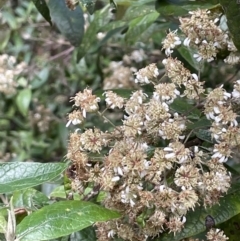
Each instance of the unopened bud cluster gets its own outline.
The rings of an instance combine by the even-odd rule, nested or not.
[[[69,121],[67,125],[83,123],[88,115],[96,114],[109,124],[109,130],[105,131],[95,128],[83,130],[78,129],[70,135],[69,145],[67,157],[71,160],[76,174],[72,179],[72,186],[79,194],[84,195],[84,190],[89,187],[105,194],[102,203],[105,207],[119,211],[123,215],[119,219],[97,224],[97,236],[99,241],[116,239],[145,241],[149,237],[154,237],[164,232],[180,232],[184,226],[187,212],[200,205],[208,207],[218,203],[220,198],[227,192],[230,186],[230,175],[223,164],[230,157],[234,148],[238,147],[240,140],[240,132],[237,120],[237,115],[232,108],[232,104],[240,95],[240,81],[236,82],[232,92],[228,92],[221,86],[208,93],[204,87],[204,83],[200,81],[198,74],[189,72],[180,61],[169,56],[163,62],[168,80],[164,82],[159,80],[159,72],[156,64],[151,64],[135,73],[135,82],[141,85],[153,85],[153,93],[146,93],[142,90],[133,91],[129,98],[124,98],[111,91],[105,91],[104,96],[107,109],[100,113],[100,98],[94,95],[90,88],[78,93],[72,99],[76,108],[69,116]],[[207,42],[211,43],[213,52],[202,54],[200,60],[212,60],[216,55],[215,48],[223,45],[221,41],[225,41],[224,35],[213,22],[208,19],[208,12],[203,10],[190,13],[193,17],[181,19],[181,29],[186,35],[188,44],[192,43],[202,49],[204,45],[203,34],[198,26],[201,22],[213,36],[208,35]],[[186,113],[174,111],[172,104],[177,102],[181,99],[192,104],[192,109],[198,108],[202,114],[200,118],[208,119],[211,126],[207,130],[211,135],[212,145],[207,148],[202,148],[190,140],[195,130],[188,127],[192,124],[189,117],[190,109]],[[174,47],[182,44],[174,31],[163,43],[167,55],[171,54]],[[105,113],[110,110],[121,109],[124,117],[121,125],[115,126]],[[215,236],[220,235],[224,241],[228,239],[222,232],[214,230],[208,233],[207,239],[212,241]],[[169,38],[172,43],[167,43]]]

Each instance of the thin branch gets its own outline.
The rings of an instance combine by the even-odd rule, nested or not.
[[[74,49],[74,47],[73,46],[69,48],[53,56],[49,58],[49,61],[52,61],[61,57],[65,55],[67,55],[71,53]]]

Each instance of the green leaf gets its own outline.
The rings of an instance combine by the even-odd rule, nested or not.
[[[202,118],[197,121],[198,122],[191,123],[187,125],[188,129],[193,129],[206,128],[211,126],[211,121],[209,120],[205,117]]]
[[[176,5],[176,1],[170,0],[157,0],[156,3],[156,9],[161,15],[166,16],[179,16],[183,15],[188,14],[189,11],[193,11],[199,9],[208,9],[214,7],[215,4],[217,4],[217,0],[209,1],[208,0],[202,1],[182,1],[178,1]]]
[[[240,214],[238,214],[226,222],[223,223],[219,225],[219,228],[224,231],[224,234],[230,239],[228,240],[234,241],[238,241],[240,236]]]
[[[79,46],[82,40],[84,33],[84,21],[83,12],[79,5],[77,5],[75,10],[70,10],[66,5],[65,0],[49,0],[49,1],[48,5],[50,10],[50,14],[54,23],[56,23],[57,26],[60,31],[68,40],[71,44],[75,46]]]
[[[103,26],[106,26],[109,21],[109,20],[106,16],[106,15],[109,10],[109,8],[105,8],[100,11],[96,11],[94,14],[94,18],[92,22],[90,22],[90,24],[84,36],[82,43],[79,47],[78,49],[77,60],[78,61],[83,57],[84,57],[91,47],[94,46],[99,43],[99,41],[97,37],[97,34]]]
[[[199,63],[193,56],[194,53],[192,49],[188,47],[181,45],[181,46],[177,48],[177,50],[180,54],[194,69],[198,70],[200,66]]]
[[[180,16],[188,13],[187,11],[180,6],[177,6],[177,8],[175,4],[168,3],[166,0],[157,0],[156,3],[156,9],[161,15],[166,16]]]
[[[13,194],[13,204],[15,208],[24,208],[31,211],[31,210],[35,210],[40,207],[47,203],[50,200],[44,194],[40,192],[35,189],[31,188],[27,189],[19,191],[15,191]]]
[[[49,25],[52,25],[50,14],[49,9],[47,5],[45,0],[32,0],[32,1],[38,10],[45,19],[47,21],[51,24]]]
[[[185,100],[181,98],[178,98],[174,100],[174,101],[170,106],[171,109],[177,112],[188,116],[188,118],[196,119],[198,120],[201,114],[200,110],[198,110],[195,106],[188,103],[187,100]]]
[[[240,192],[239,190],[235,192],[228,194],[224,197],[220,199],[219,203],[210,208],[205,209],[203,206],[195,208],[194,212],[190,210],[186,216],[186,222],[184,228],[181,232],[175,234],[171,233],[166,233],[159,236],[160,237],[153,240],[155,241],[178,241],[185,238],[194,236],[205,231],[206,231],[205,219],[209,214],[213,217],[216,225],[224,222],[228,220],[232,217],[240,213],[240,201],[239,203],[240,196]]]
[[[14,163],[6,163],[0,164],[0,193],[6,193],[24,189],[38,185],[53,179],[59,175],[67,168],[68,164],[66,163],[44,163],[16,162]]]
[[[204,4],[206,3],[217,4],[218,2],[218,0],[166,0],[167,2],[178,5],[192,4],[192,3],[196,4],[200,4],[200,3]]]
[[[231,186],[228,191],[228,194],[234,194],[236,192],[240,192],[240,185],[239,174],[237,180],[238,181],[233,181],[233,184],[232,182]],[[225,167],[227,166],[225,165],[224,165]]]
[[[1,51],[6,47],[9,42],[9,41],[11,34],[11,30],[10,30],[8,25],[6,24],[1,24],[0,35],[0,51]]]
[[[6,241],[5,236],[5,235],[0,233],[0,240],[5,241]]]
[[[83,229],[90,226],[96,222],[101,222],[120,217],[120,215],[115,211],[108,210],[101,206],[94,204],[90,202],[76,201],[62,201],[45,207],[26,217],[17,227],[17,237],[22,241],[30,241],[47,240],[64,236],[68,235],[72,233]]]
[[[65,198],[66,198],[66,193],[65,189],[63,185],[57,187],[51,192],[50,197]]]
[[[50,197],[61,198],[67,199],[66,198],[66,191],[64,186],[62,185],[60,186],[59,186],[52,191],[50,195]],[[73,193],[73,199],[76,200],[80,200],[80,195],[77,193]]]
[[[5,216],[5,218],[8,214],[8,210],[7,212],[8,208],[5,206],[0,206],[0,214],[1,216]],[[0,240],[1,240],[1,239],[0,238]]]
[[[27,116],[28,111],[29,107],[31,101],[32,93],[31,89],[24,89],[22,90],[21,90],[18,94],[16,98],[16,103],[19,110],[23,116]]]
[[[194,131],[195,135],[200,139],[207,142],[212,143],[213,143],[212,137],[211,136],[211,132],[209,130],[201,129],[199,130]]]
[[[97,197],[97,200],[95,200],[99,203],[103,202],[106,198],[108,194],[108,193],[104,191],[100,191],[100,192]]]
[[[4,216],[0,215],[0,233],[6,233],[7,227],[7,222]]]
[[[7,22],[11,29],[12,30],[16,30],[18,27],[18,22],[16,17],[9,11],[4,11],[0,14],[2,15],[1,17],[5,23],[6,22]]]
[[[94,53],[98,51],[100,47],[104,45],[110,38],[124,30],[127,27],[125,26],[120,26],[122,27],[117,27],[107,32],[107,33],[103,39],[97,43],[96,44],[96,45],[92,47],[90,53]]]
[[[46,68],[43,68],[40,72],[35,75],[35,77],[31,83],[31,85],[32,89],[36,89],[43,85],[48,79],[50,70],[49,67],[44,67]]]
[[[233,40],[234,44],[239,51],[240,51],[240,25],[239,27],[240,19],[240,3],[239,1],[219,0],[219,1],[223,8],[227,18],[227,24]]]
[[[159,16],[159,12],[158,14],[155,10],[154,12],[152,12],[143,16],[136,18],[130,21],[129,26],[129,28],[125,36],[125,40],[132,43],[136,42],[139,37],[140,36],[150,27],[152,23],[154,23]]]
[[[96,234],[94,228],[95,227],[88,227],[80,231],[80,240],[78,241],[91,241],[96,240]]]
[[[142,4],[144,5],[136,6],[132,6],[128,8],[122,20],[128,22],[134,19],[139,17],[143,17],[148,14],[155,12],[155,8],[154,4],[150,5]]]

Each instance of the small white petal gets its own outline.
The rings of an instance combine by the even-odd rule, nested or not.
[[[163,59],[162,62],[165,66],[167,63],[167,59]]]
[[[212,112],[208,113],[208,114],[211,119],[215,119],[214,113]]]
[[[86,110],[84,109],[82,110],[83,114],[83,117],[86,118]]]
[[[218,114],[220,113],[220,111],[218,107],[215,107],[213,108],[215,113]]]
[[[221,164],[222,163],[227,161],[227,158],[224,156],[223,156],[218,160]]]
[[[218,123],[223,119],[219,116],[215,117],[214,120]]]
[[[212,158],[221,158],[223,156],[218,152],[216,152],[213,156],[212,154]]]
[[[185,46],[189,46],[189,45],[191,41],[189,38],[186,38],[183,43]]]
[[[111,181],[115,182],[120,180],[120,177],[118,176],[116,176],[112,178]]]
[[[175,153],[168,153],[170,154],[166,154],[165,157],[166,159],[170,159],[174,157],[175,157]]]
[[[72,121],[70,120],[69,120],[66,125],[66,127],[69,127]]]
[[[170,147],[166,147],[165,146],[164,151],[172,151],[174,150]]]
[[[198,81],[198,77],[195,73],[191,75],[193,76],[192,77],[197,81]]]
[[[74,119],[72,122],[73,125],[76,125],[81,123],[81,120],[77,119]]]
[[[131,199],[130,200],[130,204],[132,208],[135,204],[135,202]]]
[[[117,167],[118,174],[122,176],[123,176],[123,172],[121,168],[119,167]]]
[[[147,121],[150,121],[152,119],[147,115],[145,115]]]
[[[227,97],[227,99],[231,97],[231,93],[225,92],[224,93],[225,100]]]

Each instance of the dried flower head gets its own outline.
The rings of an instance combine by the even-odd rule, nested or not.
[[[169,58],[165,59],[161,62],[164,64],[166,72],[166,74],[171,80],[175,85],[180,86],[187,83],[188,79],[190,79],[192,76],[189,70],[185,68],[181,62],[181,61],[172,58]]]
[[[54,119],[54,117],[52,111],[48,108],[43,105],[39,105],[36,103],[37,106],[36,106],[35,110],[30,112],[30,120],[32,125],[37,127],[40,132],[46,132],[48,129],[49,131],[50,124]]]
[[[225,241],[229,239],[224,233],[224,232],[219,229],[212,229],[210,230],[209,230],[206,236],[208,241]]]
[[[115,89],[119,89],[123,88],[126,89],[135,88],[137,87],[135,83],[134,82],[133,69],[125,66],[123,66],[123,62],[121,61],[117,62],[114,61],[110,62],[109,67],[103,70],[103,72],[108,76],[104,78],[103,85],[103,89],[106,90]]]
[[[175,31],[169,32],[165,39],[162,41],[163,47],[164,50],[165,48],[165,53],[167,56],[171,55],[172,51],[173,52],[172,48],[173,50],[176,46],[181,44],[181,40],[180,39],[177,35],[176,33],[177,31],[176,29]]]
[[[94,128],[96,129],[89,129],[80,135],[80,138],[81,148],[86,151],[97,152],[101,151],[102,147],[107,144],[107,139],[106,141],[104,133],[99,130],[100,129]]]
[[[84,118],[86,118],[86,113],[89,112],[95,112],[99,109],[98,102],[100,102],[100,98],[95,96],[96,95],[92,95],[92,90],[88,89],[84,89],[84,91],[82,92],[78,92],[75,97],[73,97],[71,101],[74,101],[74,105],[77,107],[80,107],[81,110]]]
[[[240,58],[239,54],[232,52],[224,59],[224,62],[231,65],[235,65],[239,63],[240,62]]]
[[[16,81],[17,76],[26,68],[26,64],[24,62],[17,64],[15,63],[17,62],[15,57],[7,55],[8,54],[2,54],[4,55],[0,55],[0,94],[1,92],[8,95],[17,93],[16,92],[16,89],[18,85],[18,84]]]
[[[68,118],[69,120],[67,124],[66,125],[67,128],[71,123],[74,125],[81,124],[84,120],[84,119],[82,114],[83,113],[78,110],[74,110],[73,112],[69,114]]]
[[[141,69],[136,73],[135,74],[136,76],[135,81],[136,83],[145,84],[149,84],[150,82],[150,81],[154,80],[158,77],[159,73],[158,69],[155,63],[153,63],[142,69]]]
[[[112,91],[108,91],[104,92],[105,97],[106,96],[105,100],[107,104],[108,108],[113,109],[116,107],[120,108],[119,109],[123,108],[124,102],[124,98],[123,98]]]

